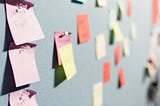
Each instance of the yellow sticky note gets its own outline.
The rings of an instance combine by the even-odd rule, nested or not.
[[[103,106],[103,86],[102,82],[100,82],[96,84],[93,86],[93,106]]]
[[[148,73],[150,77],[154,77],[155,73],[155,72],[152,65],[149,63],[147,63],[146,66]]]
[[[121,30],[119,26],[119,23],[116,21],[115,20],[112,24],[112,26],[114,33],[116,37],[115,37],[117,42],[120,41],[124,40],[123,39],[123,35]]]
[[[76,69],[74,60],[73,53],[72,44],[67,44],[69,45],[64,46],[59,49],[60,53],[60,58],[61,56],[62,63],[66,76],[67,80],[71,79],[76,73]]]
[[[119,7],[124,18],[126,18],[126,14],[125,9],[124,2],[121,1],[123,0],[119,0],[118,3]]]
[[[130,50],[128,40],[128,38],[124,38],[123,41],[123,52],[125,56],[129,56],[130,54]]]
[[[103,33],[101,34],[99,34],[96,38],[96,55],[97,59],[99,59],[103,58],[106,54],[106,43],[105,34]]]
[[[136,29],[137,31],[136,26],[134,23],[131,23],[131,40],[136,40],[137,36],[136,32],[137,33]]]

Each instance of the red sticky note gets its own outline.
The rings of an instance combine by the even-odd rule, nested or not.
[[[126,83],[124,75],[124,70],[121,68],[118,73],[119,75],[119,81],[120,87],[124,86]]]
[[[115,62],[117,66],[120,62],[121,60],[121,45],[119,44],[117,44],[115,48]]]
[[[111,63],[109,61],[105,61],[107,62],[104,62],[104,73],[103,82],[105,83],[109,82],[110,78],[110,77]]]
[[[84,43],[89,41],[90,39],[90,31],[89,22],[89,18],[87,14],[82,14],[77,16],[78,29],[78,33],[79,43]]]
[[[152,23],[155,24],[158,22],[158,0],[153,0],[153,12]]]
[[[132,12],[132,1],[130,0],[128,0],[128,16],[131,16]]]

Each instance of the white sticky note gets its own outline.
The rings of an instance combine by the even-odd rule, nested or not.
[[[136,40],[137,36],[137,29],[135,23],[131,23],[131,40]]]
[[[93,86],[93,106],[103,106],[103,83],[101,82],[98,83]]]
[[[126,17],[126,14],[124,2],[122,0],[118,0],[118,4],[122,14],[125,20]]]
[[[8,3],[9,1],[10,0],[6,0],[6,8],[7,18],[10,30],[14,41],[16,45],[25,44],[23,43],[31,42],[37,40],[44,39],[44,35],[41,28],[39,23],[34,13],[33,8],[34,7],[29,7],[30,3],[28,2],[22,4],[22,3],[17,4],[19,5],[12,5]]]
[[[109,29],[112,30],[112,24],[115,20],[116,22],[116,10],[112,9],[114,10],[110,10],[109,19]]]
[[[36,65],[35,56],[35,51],[36,45],[34,44],[25,44],[17,46],[13,43],[11,43],[9,49],[9,57],[13,72],[15,82],[16,86],[17,87],[22,86],[28,84],[34,83],[35,82],[40,81],[40,80],[37,67]]]
[[[107,5],[106,0],[97,0],[98,6],[103,7],[105,7]]]
[[[128,38],[124,38],[123,41],[123,52],[125,56],[129,56],[130,55],[130,51]]]
[[[98,60],[104,57],[105,55],[106,57],[106,40],[105,35],[106,34],[103,33],[99,34],[96,38],[96,56]]]

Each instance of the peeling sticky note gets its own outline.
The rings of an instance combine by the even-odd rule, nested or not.
[[[61,56],[62,63],[66,76],[67,80],[70,80],[76,73],[76,68],[74,60],[73,51],[72,44],[67,44],[69,45],[66,45],[62,47],[59,49],[60,53],[60,58]]]
[[[105,35],[106,34],[103,33],[99,34],[96,38],[96,55],[97,59],[100,59],[104,57],[105,55],[106,57],[106,40]]]
[[[23,89],[23,90],[16,91],[9,94],[9,100],[10,106],[38,106],[35,95],[36,95],[36,92],[32,90],[27,89]]]
[[[106,0],[97,0],[97,5],[100,7],[105,7],[107,5]]]
[[[16,1],[6,0],[6,11],[8,23],[10,28],[13,39],[16,45],[25,44],[23,43],[31,42],[37,40],[44,39],[44,35],[41,28],[39,23],[35,15],[33,10],[34,4],[33,4],[30,2],[25,1],[21,0],[21,1],[17,3]]]
[[[110,81],[110,75],[111,67],[111,63],[109,61],[105,61],[107,62],[104,62],[103,68],[104,72],[103,78],[103,82],[106,83]]]
[[[77,16],[78,30],[78,35],[80,45],[82,43],[88,42],[90,39],[90,33],[89,20],[89,16],[86,14],[82,14]]]
[[[69,32],[55,32],[54,35],[56,46],[57,53],[58,59],[58,65],[61,65],[61,63],[62,65],[60,56],[59,52],[59,48],[64,46],[70,43],[70,39],[71,33]]]
[[[127,85],[126,84],[124,73],[124,71],[121,67],[121,70],[120,68],[118,72],[119,76],[119,83],[120,87],[125,86],[123,85]]]
[[[123,40],[123,34],[119,26],[119,23],[116,21],[114,21],[112,25],[112,26],[115,36],[116,41],[118,42]]]
[[[13,43],[11,43],[9,49],[9,57],[13,72],[14,76],[14,80],[15,80],[16,87],[22,86],[28,84],[34,83],[35,82],[40,81],[40,80],[36,64],[35,57],[35,51],[36,45],[34,44],[29,43],[17,46]]]
[[[121,60],[121,45],[119,44],[117,44],[115,48],[115,62],[117,66],[120,62]]]
[[[130,55],[130,51],[128,38],[124,38],[123,41],[123,52],[124,56],[129,56]]]
[[[101,82],[97,83],[93,86],[93,106],[103,106],[103,83]]]

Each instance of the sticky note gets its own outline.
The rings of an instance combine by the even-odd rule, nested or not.
[[[29,43],[17,46],[13,43],[11,43],[9,49],[9,57],[11,65],[13,72],[15,82],[16,86],[17,87],[22,86],[28,84],[34,83],[35,82],[40,81],[40,80],[36,64],[35,57],[35,51],[36,45],[34,44]]]
[[[146,69],[148,70],[146,70],[148,74],[150,77],[154,77],[155,73],[154,69],[151,63],[148,62],[146,65]]]
[[[130,55],[130,51],[128,38],[124,38],[123,41],[123,52],[124,56],[129,56]]]
[[[72,44],[67,44],[69,45],[66,45],[62,47],[59,49],[60,53],[60,58],[61,56],[62,63],[66,76],[67,80],[70,80],[76,73],[76,68],[74,60],[73,51]]]
[[[82,14],[77,16],[78,30],[78,35],[80,45],[82,43],[88,42],[90,39],[90,31],[89,20],[89,16],[86,14]]]
[[[117,66],[120,62],[121,60],[121,45],[119,44],[117,44],[115,48],[115,62]]]
[[[123,34],[119,26],[119,23],[116,21],[115,20],[112,24],[112,26],[115,36],[116,41],[118,42],[123,40]]]
[[[36,92],[32,90],[27,89],[23,89],[23,90],[16,91],[9,94],[9,100],[10,106],[38,106],[36,99],[36,95],[35,97],[36,93]]]
[[[111,31],[112,27],[112,24],[115,20],[116,22],[116,10],[112,9],[111,11],[110,9],[109,18],[109,28]]]
[[[70,43],[70,39],[71,33],[69,32],[55,32],[54,35],[56,47],[58,59],[58,65],[59,65],[63,64],[61,62],[59,51],[59,48],[64,46]]]
[[[104,72],[103,79],[103,83],[106,83],[110,81],[110,77],[111,63],[109,61],[105,61],[107,62],[104,62],[103,68]]]
[[[105,7],[107,5],[106,0],[97,0],[97,5],[100,7]]]
[[[103,33],[99,34],[96,38],[96,56],[98,60],[106,56],[106,40],[105,35],[106,34]]]
[[[37,40],[44,39],[44,35],[41,28],[39,23],[34,13],[33,8],[34,4],[30,3],[31,2],[23,1],[19,2],[15,5],[13,5],[15,1],[7,0],[6,1],[6,9],[7,19],[12,36],[14,41],[16,45],[25,44],[23,43],[31,42]],[[11,3],[13,4],[10,4]]]
[[[137,31],[136,24],[135,23],[131,23],[131,40],[136,40],[137,36]]]
[[[94,84],[93,89],[93,106],[103,106],[103,83],[101,82]]]
[[[152,23],[155,24],[158,22],[158,12],[159,14],[158,9],[159,9],[158,5],[158,3],[159,5],[158,0],[153,0],[153,10]]]
[[[132,15],[132,1],[130,0],[128,0],[128,12],[127,10],[128,16],[130,16]]]
[[[120,87],[125,86],[123,85],[127,85],[126,84],[124,73],[124,71],[121,67],[121,70],[120,68],[118,72],[119,76],[119,81]]]
[[[125,18],[126,18],[125,9],[124,2],[121,1],[123,0],[118,0],[118,10],[117,15],[118,13],[117,18],[117,20],[121,20],[122,16]]]

